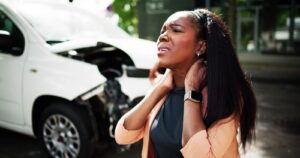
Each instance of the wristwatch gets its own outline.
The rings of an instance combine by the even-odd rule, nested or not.
[[[189,91],[185,93],[184,97],[184,101],[189,100],[190,100],[197,103],[202,102],[202,94],[200,92],[192,91],[194,90],[189,90]]]

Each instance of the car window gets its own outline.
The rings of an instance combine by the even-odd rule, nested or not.
[[[20,30],[14,23],[4,12],[0,10],[0,53],[3,53],[17,55],[21,55],[24,50],[24,37]]]

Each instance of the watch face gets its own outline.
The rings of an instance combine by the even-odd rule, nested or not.
[[[192,91],[191,94],[191,98],[199,101],[202,101],[202,95],[198,92]]]

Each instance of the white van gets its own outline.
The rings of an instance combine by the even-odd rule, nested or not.
[[[44,147],[51,157],[87,158],[91,155],[96,144],[101,143],[113,142],[113,128],[119,117],[144,96],[151,85],[147,77],[149,69],[154,63],[156,59],[155,51],[156,47],[154,42],[131,37],[119,28],[103,17],[87,10],[78,8],[70,2],[32,1],[0,0],[0,127],[8,129],[39,138]]]

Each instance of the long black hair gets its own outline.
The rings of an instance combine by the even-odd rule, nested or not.
[[[250,83],[246,78],[242,70],[234,48],[227,28],[222,19],[213,13],[204,9],[197,9],[193,11],[189,11],[188,17],[197,25],[199,29],[197,37],[200,40],[206,40],[207,44],[205,55],[205,59],[207,62],[207,76],[208,98],[208,104],[204,121],[208,129],[215,121],[228,117],[232,114],[235,114],[239,120],[240,130],[240,139],[244,150],[248,140],[250,143],[254,136],[254,132],[256,115],[256,100]]]

